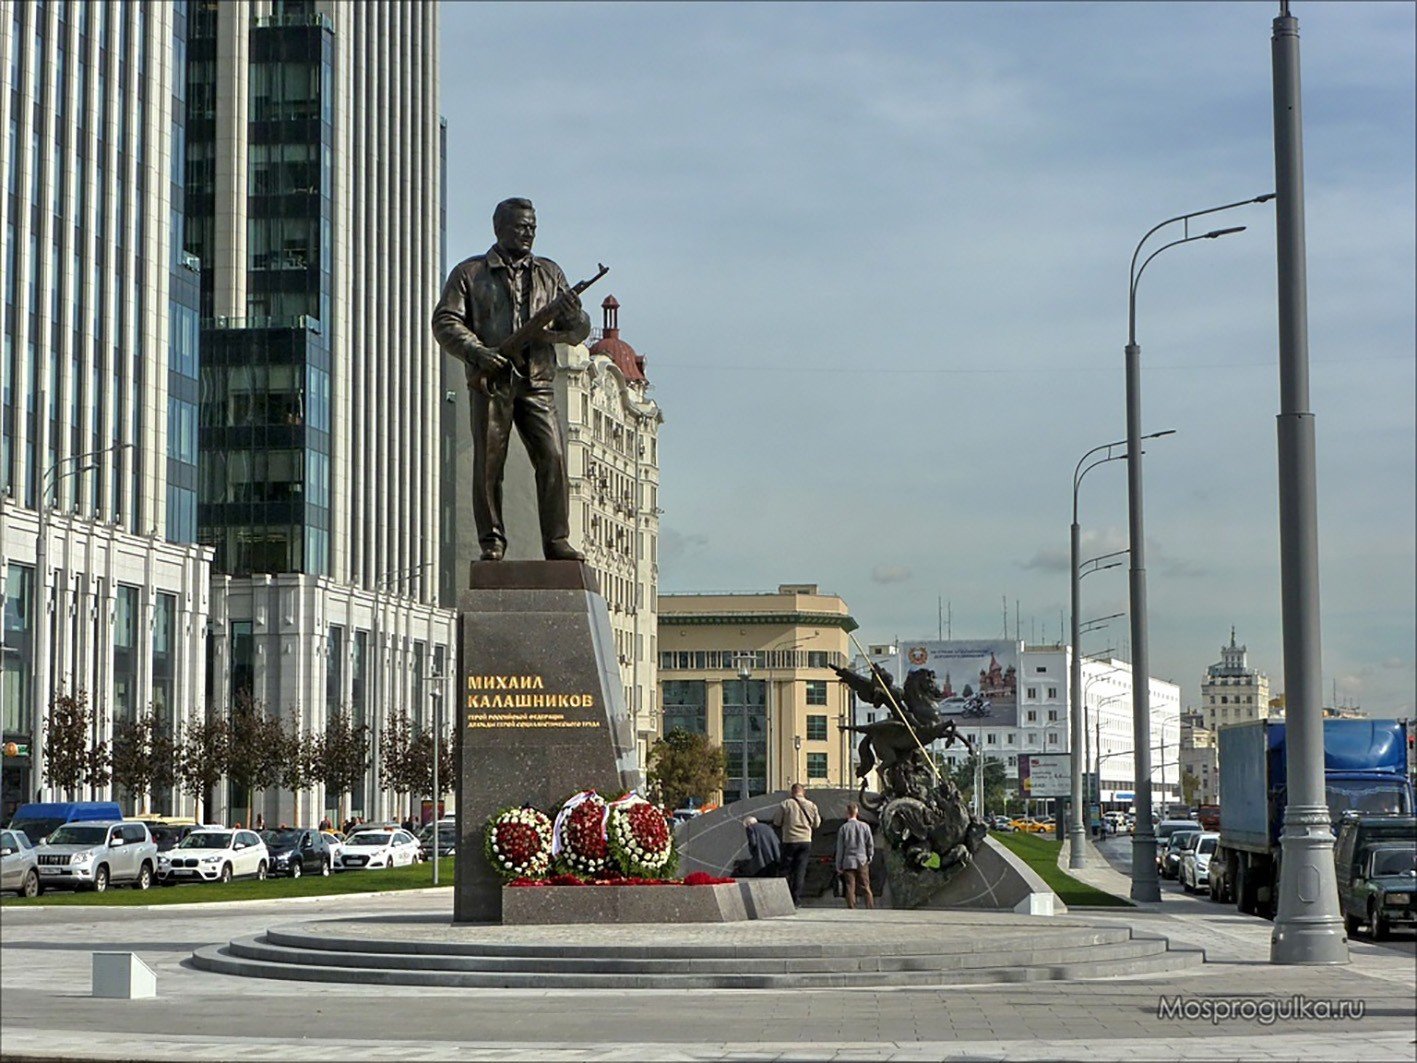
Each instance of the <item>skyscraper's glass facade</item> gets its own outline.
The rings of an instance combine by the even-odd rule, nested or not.
[[[331,365],[329,339],[332,257],[333,33],[327,20],[304,4],[285,4],[278,13],[255,20],[249,28],[249,110],[247,116],[245,315],[215,315],[217,279],[209,269],[202,276],[199,539],[215,548],[214,569],[232,575],[289,572],[329,574]],[[214,85],[217,23],[209,0],[197,3],[190,53],[187,147],[187,248],[205,260],[213,253],[216,227],[212,163],[216,134]]]

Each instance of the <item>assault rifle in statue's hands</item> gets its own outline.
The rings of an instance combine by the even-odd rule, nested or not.
[[[540,309],[494,349],[506,363],[496,368],[479,368],[476,378],[476,386],[489,396],[511,385],[513,375],[525,378],[527,373],[526,354],[528,346],[547,337],[549,327],[562,313],[571,308],[582,293],[609,272],[608,267],[598,263],[598,272],[590,278],[579,282]]]

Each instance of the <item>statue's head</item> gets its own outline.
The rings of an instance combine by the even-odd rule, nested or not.
[[[530,252],[534,242],[536,231],[535,209],[529,199],[516,197],[504,200],[495,207],[493,217],[493,226],[498,246],[508,252],[515,258],[523,257]]]
[[[920,694],[928,694],[934,691],[936,677],[934,671],[927,668],[911,669],[906,678],[904,688],[907,695]]]

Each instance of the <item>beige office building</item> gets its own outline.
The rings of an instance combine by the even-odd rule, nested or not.
[[[1201,712],[1204,728],[1212,732],[1223,726],[1250,720],[1267,718],[1271,713],[1269,680],[1266,675],[1248,666],[1246,646],[1236,644],[1235,632],[1232,627],[1230,644],[1221,648],[1221,660],[1209,666],[1201,685]]]
[[[858,626],[841,597],[820,591],[816,584],[783,584],[774,593],[662,594],[659,600],[659,728],[662,734],[677,729],[705,734],[725,751],[728,781],[723,795],[703,795],[704,800],[730,801],[782,789],[799,780],[808,786],[851,786],[850,740],[840,725],[850,722],[851,696],[830,668],[848,663],[851,648],[848,636]]]

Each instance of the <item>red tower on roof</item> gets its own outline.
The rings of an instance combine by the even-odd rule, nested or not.
[[[610,358],[618,367],[628,382],[646,382],[644,357],[637,354],[631,345],[621,339],[618,324],[619,303],[612,294],[607,296],[602,303],[603,315],[603,336],[589,349],[592,355],[603,355]]]

